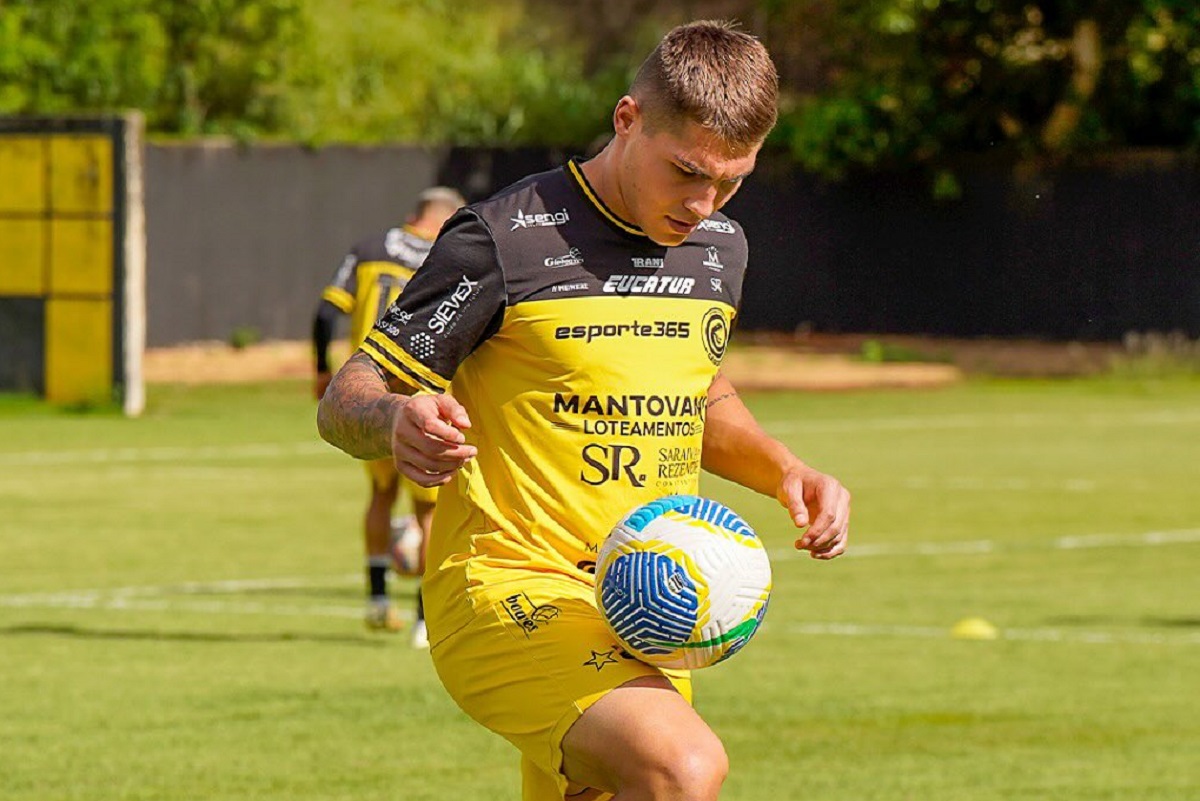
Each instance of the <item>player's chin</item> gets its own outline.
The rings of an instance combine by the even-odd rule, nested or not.
[[[669,220],[655,230],[648,230],[644,231],[650,239],[659,245],[670,247],[679,245],[686,241],[695,227],[686,227]]]

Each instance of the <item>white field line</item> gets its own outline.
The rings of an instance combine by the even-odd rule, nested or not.
[[[774,433],[864,431],[907,431],[1009,427],[1128,425],[1168,425],[1200,423],[1200,411],[1159,411],[1155,412],[1069,414],[964,414],[933,416],[918,415],[878,418],[793,421],[764,421],[763,428]],[[58,451],[19,451],[0,454],[0,465],[53,465],[76,462],[147,462],[261,458],[334,452],[332,448],[315,439],[311,441],[210,446],[160,446]]]
[[[943,429],[1007,428],[1024,428],[1050,426],[1070,426],[1165,425],[1200,424],[1200,411],[1164,411],[1153,412],[1068,414],[959,414],[935,416],[916,415],[878,418],[813,420],[762,421],[763,428],[772,433],[887,431],[917,431]]]
[[[362,580],[359,574],[349,573],[336,576],[288,577],[191,582],[167,585],[128,586],[103,589],[82,589],[56,593],[37,593],[0,596],[0,607],[19,607],[130,608],[166,597],[226,595],[284,589],[298,589],[354,585]],[[881,543],[852,546],[844,556],[856,558],[991,554],[1005,550],[1026,550],[1029,543],[1000,543],[988,540],[936,543]],[[1061,537],[1041,543],[1039,547],[1052,550],[1069,551],[1102,548],[1127,548],[1133,546],[1156,546],[1200,543],[1200,528],[1171,531],[1155,531],[1136,534],[1102,534]],[[772,560],[801,558],[801,553],[789,548],[771,550]],[[273,610],[273,605],[241,604],[242,608]]]
[[[997,629],[995,640],[1084,644],[1190,645],[1200,645],[1200,633],[1167,634],[1163,633],[1138,631],[1075,631],[1048,628],[1010,629]],[[829,636],[914,639],[953,639],[950,627],[891,625],[845,623],[815,623],[787,626],[788,633],[806,636]]]
[[[331,446],[316,440],[308,442],[286,443],[257,443],[217,446],[163,446],[57,451],[35,451],[0,453],[0,465],[31,466],[83,463],[190,462],[202,460],[250,459],[313,455],[336,452]]]
[[[1031,546],[1029,541],[1012,542],[984,540],[931,543],[879,543],[850,546],[845,553],[846,557],[924,556],[989,554],[1004,551],[1028,550]],[[1061,537],[1034,544],[1032,547],[1044,550],[1070,551],[1103,548],[1121,548],[1200,543],[1200,528],[1169,531],[1154,531],[1135,534],[1098,534]],[[805,555],[793,549],[774,549],[769,554],[773,560],[796,558]]]

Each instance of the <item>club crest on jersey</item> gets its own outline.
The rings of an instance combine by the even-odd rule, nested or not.
[[[723,359],[728,344],[729,334],[729,323],[723,311],[719,308],[713,306],[704,316],[702,323],[702,340],[706,353],[713,364],[719,366]]]
[[[629,275],[616,274],[609,277],[603,285],[603,293],[627,294],[691,295],[696,279],[687,276]]]
[[[553,227],[563,225],[570,221],[568,212],[566,208],[558,212],[547,213],[525,214],[520,208],[516,216],[509,219],[514,224],[510,230],[524,229],[540,227]]]

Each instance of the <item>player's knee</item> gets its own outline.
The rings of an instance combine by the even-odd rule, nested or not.
[[[670,799],[683,798],[705,801],[716,799],[729,770],[728,758],[720,740],[708,732],[707,736],[674,743],[660,754],[660,758],[653,763],[642,777],[653,799]]]

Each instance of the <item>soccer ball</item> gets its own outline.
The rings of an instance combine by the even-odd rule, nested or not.
[[[610,629],[624,648],[643,661],[660,667],[697,669],[721,662],[743,648],[761,625],[771,592],[771,567],[761,540],[741,517],[717,501],[689,495],[671,495],[641,506],[624,516],[605,540],[598,555],[595,592],[598,606]]]

